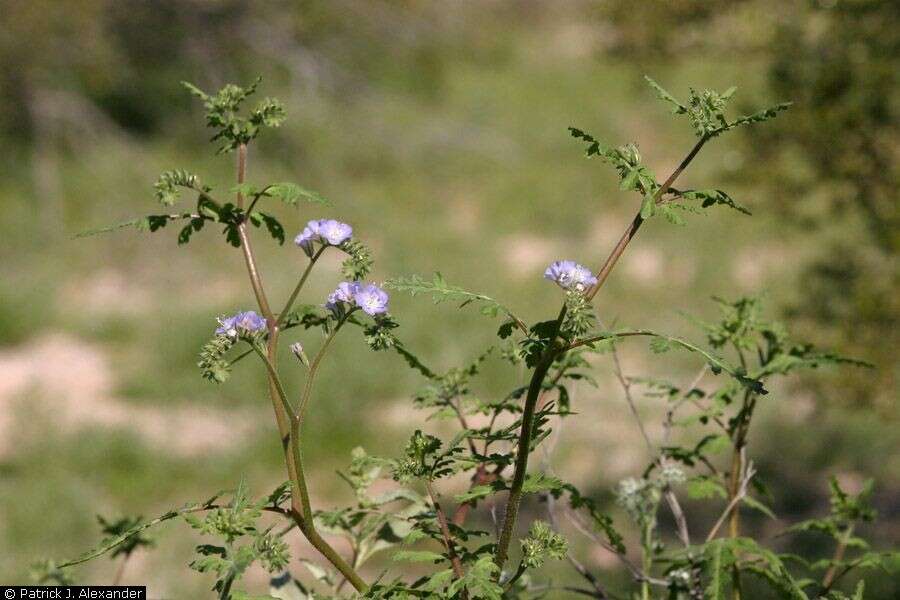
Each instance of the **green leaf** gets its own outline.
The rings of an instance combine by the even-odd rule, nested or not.
[[[706,454],[718,454],[731,447],[731,440],[726,434],[718,434],[705,437],[697,446],[696,450],[698,453],[702,452]]]
[[[730,551],[725,549],[724,543],[720,540],[715,540],[707,545],[704,550],[706,557],[705,570],[707,574],[707,586],[705,590],[705,597],[709,600],[725,600],[727,591],[726,586],[729,579],[729,572],[730,567],[733,562],[733,557]]]
[[[281,102],[276,99],[270,98],[265,98],[257,104],[257,105],[251,112],[248,121],[257,127],[262,126],[273,128],[279,127],[284,121],[286,117],[286,112]]]
[[[131,517],[127,516],[114,520],[109,520],[98,514],[96,517],[104,535],[109,536],[116,537],[129,532],[140,526],[142,521],[141,517]],[[121,555],[128,556],[138,548],[143,547],[152,547],[155,542],[139,531],[128,536],[126,540],[112,551],[111,557],[115,557]]]
[[[563,481],[556,477],[547,475],[540,473],[535,474],[528,474],[523,484],[522,489],[522,493],[536,493],[548,491],[555,491],[561,489],[564,485]]]
[[[669,103],[673,106],[673,114],[682,114],[687,112],[687,108],[683,105],[672,95],[651,78],[645,75],[645,79],[650,86],[656,91],[658,97],[662,100]]]
[[[431,296],[435,304],[445,301],[452,301],[461,302],[460,308],[472,303],[482,303],[482,314],[493,316],[504,314],[514,321],[519,328],[528,334],[528,330],[523,321],[514,315],[511,310],[496,300],[488,296],[468,291],[460,287],[449,284],[440,273],[435,272],[430,282],[418,275],[390,279],[385,282],[386,287],[402,292],[406,292],[415,297],[420,294],[426,294]]]
[[[180,509],[169,511],[156,518],[135,526],[117,535],[102,541],[100,545],[76,558],[61,562],[57,567],[61,569],[84,563],[94,559],[127,542],[133,537],[154,526],[182,515],[188,515],[215,501],[215,496],[203,504],[194,503],[186,505]]]
[[[285,233],[282,225],[274,216],[260,211],[254,211],[251,216],[251,221],[258,227],[260,222],[265,224],[267,230],[273,239],[274,239],[281,245],[285,242]]]
[[[651,351],[658,354],[665,353],[672,349],[672,345],[668,339],[663,337],[655,337],[650,340],[650,347]]]
[[[198,191],[201,191],[199,179],[196,175],[185,170],[177,169],[162,173],[154,185],[155,193],[157,200],[162,204],[168,206],[174,205],[180,197],[180,188],[186,188]]]
[[[645,196],[643,200],[641,206],[640,212],[641,218],[645,220],[649,219],[655,215],[656,211],[656,204],[653,197],[649,196]]]
[[[339,248],[349,256],[342,264],[342,273],[345,278],[354,281],[358,281],[366,277],[372,269],[373,261],[369,248],[359,241],[355,239],[351,239],[342,243]]]
[[[707,499],[715,497],[726,498],[728,494],[721,482],[706,476],[700,476],[689,479],[686,485],[688,496],[692,499]]]
[[[494,562],[491,554],[487,553],[478,558],[476,562],[471,565],[464,577],[453,582],[448,589],[449,597],[453,597],[464,589],[468,592],[469,597],[474,599],[495,600],[502,600],[503,590],[496,581],[499,569]]]
[[[466,492],[456,495],[455,500],[460,503],[471,502],[488,496],[507,487],[501,483],[495,482],[489,485],[479,485],[470,487]]]
[[[713,136],[718,134],[740,126],[763,122],[776,117],[781,112],[791,107],[793,102],[784,102],[748,115],[743,115],[731,122],[714,131]]]
[[[297,184],[286,182],[269,185],[266,189],[266,194],[279,199],[286,204],[296,206],[301,201],[325,205],[329,205],[332,203],[317,192],[302,187]]]
[[[224,144],[218,148],[218,153],[228,152],[256,138],[263,127],[277,127],[284,121],[285,110],[279,101],[269,98],[262,100],[250,111],[248,116],[241,116],[240,111],[243,102],[254,93],[261,79],[257,80],[246,88],[231,83],[224,86],[213,95],[206,93],[193,84],[182,82],[183,86],[194,96],[202,101],[205,109],[206,126],[216,131],[210,141],[224,140]]]
[[[568,543],[562,536],[552,530],[548,523],[539,520],[532,523],[528,536],[522,540],[523,564],[529,568],[540,568],[547,558],[561,560],[565,558],[568,551]]]
[[[777,518],[773,511],[765,504],[748,494],[742,498],[742,503],[760,512],[774,520]]]
[[[441,554],[429,551],[418,551],[402,550],[394,553],[393,558],[394,561],[414,562],[429,562],[436,563],[445,560],[445,557]]]
[[[751,211],[746,207],[736,202],[730,195],[723,191],[718,189],[675,190],[669,190],[677,197],[693,201],[700,201],[702,207],[707,208],[716,205],[725,206],[747,215],[752,215]]]
[[[188,213],[181,214],[161,215],[150,215],[133,219],[108,226],[89,230],[76,234],[74,238],[88,237],[117,230],[122,228],[133,227],[140,231],[145,231],[154,232],[166,226],[169,221],[195,218],[195,215]]]

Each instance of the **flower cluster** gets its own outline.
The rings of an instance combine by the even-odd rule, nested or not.
[[[348,309],[359,308],[368,315],[373,316],[385,313],[388,309],[389,296],[383,289],[374,284],[364,284],[357,282],[344,281],[328,296],[325,307],[337,315],[344,314]]]
[[[296,245],[303,249],[307,255],[312,256],[314,249],[314,243],[319,242],[325,245],[337,246],[348,240],[352,237],[353,230],[350,225],[333,219],[321,219],[319,220],[311,220],[299,235],[297,235],[294,241]]]
[[[579,292],[583,292],[596,284],[598,280],[592,273],[590,269],[570,260],[554,261],[545,271],[544,277],[556,283],[562,288]]]
[[[624,508],[637,523],[643,523],[647,519],[652,517],[659,499],[659,489],[654,483],[644,478],[632,478],[623,479],[619,484],[616,492],[618,504]]]
[[[265,331],[267,327],[266,319],[262,317],[254,311],[243,311],[229,317],[220,317],[218,321],[220,325],[215,331],[216,335],[223,335],[231,338],[235,338],[239,336],[246,336]]]

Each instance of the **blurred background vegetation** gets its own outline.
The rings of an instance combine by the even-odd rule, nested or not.
[[[283,478],[262,372],[243,367],[221,388],[201,380],[194,363],[219,314],[252,304],[239,253],[206,231],[187,249],[176,246],[175,231],[72,239],[80,231],[154,211],[151,184],[167,168],[188,167],[222,190],[232,186],[232,157],[212,157],[198,107],[177,83],[186,79],[208,89],[263,76],[262,93],[284,100],[289,123],[251,149],[250,181],[294,180],[334,200],[334,208],[282,214],[294,230],[311,217],[338,216],[377,252],[376,278],[441,270],[449,281],[504,299],[532,320],[548,315],[560,293],[540,277],[550,259],[565,257],[597,265],[637,208],[599,163],[585,161],[565,127],[576,124],[615,144],[635,140],[656,173],[668,173],[690,146],[692,134],[643,85],[645,72],[677,95],[694,88],[738,86],[739,109],[793,99],[795,108],[770,123],[716,140],[683,178],[688,186],[722,186],[756,213],[749,218],[725,210],[678,227],[648,223],[597,301],[602,317],[626,325],[650,326],[702,339],[678,313],[713,316],[711,297],[762,293],[771,316],[786,320],[796,337],[876,364],[875,370],[836,370],[795,378],[770,395],[752,440],[762,476],[772,486],[778,520],[750,520],[760,536],[783,549],[798,543],[816,555],[831,552],[821,541],[777,538],[786,522],[827,512],[827,475],[836,474],[851,488],[874,476],[880,523],[869,531],[880,549],[900,542],[900,433],[897,404],[898,245],[900,4],[889,0],[741,0],[452,2],[335,0],[318,2],[179,0],[0,0],[0,139],[4,155],[0,191],[0,582],[23,582],[34,559],[75,555],[101,538],[94,513],[152,515],[234,484],[242,477],[261,495]],[[346,335],[323,375],[306,443],[319,507],[350,499],[333,474],[357,443],[376,453],[396,455],[417,418],[406,399],[422,382],[393,355],[371,355],[354,335]],[[554,458],[557,472],[608,501],[613,483],[639,469],[645,457],[607,362],[596,363],[601,387],[579,389],[573,408],[585,416],[565,431]],[[405,342],[436,368],[444,369],[491,344],[494,327],[475,312],[398,297],[391,302]],[[150,585],[154,597],[203,598],[211,582],[185,568],[197,539],[183,526],[169,525],[156,539],[163,552],[139,553],[128,566],[123,581]],[[624,349],[625,371],[687,380],[697,365],[685,357],[655,356],[637,347]],[[259,240],[265,278],[278,293],[288,292],[303,260],[300,252]],[[481,381],[480,394],[501,394],[517,384],[519,375],[494,363]],[[338,279],[335,261],[319,271],[306,300],[317,303]],[[77,572],[85,582],[108,583],[113,568],[100,563]],[[897,598],[900,585],[874,575],[871,598]],[[622,578],[611,558],[601,553],[584,558],[591,568]],[[660,408],[647,401],[648,419]]]

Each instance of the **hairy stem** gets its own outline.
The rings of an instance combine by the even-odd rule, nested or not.
[[[587,300],[592,300],[603,285],[627,246],[637,233],[644,220],[638,212],[596,275],[598,281],[586,295]],[[667,193],[675,181],[691,162],[709,138],[701,137],[677,167],[670,175],[655,194],[653,200],[657,203],[662,202],[662,196]]]
[[[750,421],[755,403],[755,398],[749,390],[745,394],[740,411],[738,415],[739,421],[734,435],[729,493],[729,500],[735,503],[729,518],[729,536],[737,539],[740,535],[740,508],[737,502],[741,493],[741,483],[744,476],[742,455],[746,446]],[[740,570],[736,564],[732,568],[732,600],[741,600],[742,594],[742,587]],[[746,368],[746,361],[741,350],[737,348],[738,353],[742,367]]]
[[[451,562],[454,573],[458,579],[462,579],[465,575],[461,561],[455,550],[455,545],[450,531],[446,515],[439,503],[433,486],[431,481],[426,481],[425,486],[434,507],[441,532],[444,544]]]
[[[542,389],[544,379],[556,356],[556,352],[547,352],[535,368],[529,386],[523,412],[519,436],[514,475],[510,488],[502,527],[495,555],[495,562],[501,570],[508,557],[508,550],[515,527],[522,494],[522,489],[526,474],[536,405]]]
[[[652,548],[653,536],[653,521],[644,524],[642,534],[642,571],[645,573],[650,573],[653,565],[653,552]],[[650,600],[650,583],[645,580],[641,582],[641,600]]]
[[[365,592],[369,587],[342,556],[336,552],[332,546],[317,532],[311,520],[307,521],[303,519],[303,524],[298,523],[299,527],[309,541],[350,583],[359,592]]]
[[[274,318],[269,305],[250,241],[247,229],[247,222],[244,218],[238,226],[238,233],[252,287],[261,311],[269,323],[274,323]],[[244,184],[246,176],[247,150],[246,144],[240,144],[238,148],[237,171],[237,184]],[[243,210],[244,202],[244,196],[239,191],[236,198],[238,208]]]
[[[513,586],[521,577],[525,573],[526,569],[526,566],[523,560],[519,565],[516,571],[512,577],[506,583],[504,587],[505,591],[511,590]]]
[[[832,558],[832,563],[829,567],[824,576],[821,585],[824,590],[829,590],[833,585],[835,581],[835,577],[837,573],[838,563],[843,560],[849,542],[853,535],[855,527],[854,524],[850,524],[847,528],[839,541]]]
[[[535,408],[545,378],[554,360],[567,350],[576,346],[556,347],[556,339],[566,314],[566,308],[564,304],[557,320],[553,342],[535,368],[530,382],[523,413],[514,474],[506,507],[506,511],[495,555],[495,562],[501,571],[508,556],[508,549],[516,522],[527,468]],[[585,295],[590,302],[603,285],[624,251],[643,223],[643,219],[639,211],[596,275],[598,281]],[[708,139],[705,135],[700,138],[677,167],[669,176],[654,195],[654,202],[659,203],[675,181],[695,157]]]
[[[252,288],[261,312],[266,320],[268,331],[267,351],[264,355],[257,349],[266,364],[269,392],[275,413],[289,478],[292,486],[292,507],[291,514],[298,527],[310,543],[361,593],[369,587],[354,570],[315,529],[303,467],[299,441],[300,418],[310,391],[315,370],[311,368],[303,400],[296,414],[292,411],[277,373],[277,356],[280,321],[276,320],[268,302],[248,233],[246,219],[238,225],[239,238]],[[245,182],[246,172],[247,150],[245,143],[238,146],[237,173],[237,183]],[[328,338],[326,344],[316,357],[316,368],[337,327]],[[240,209],[244,207],[244,196],[238,192],[237,204]],[[305,282],[309,266],[301,281]]]

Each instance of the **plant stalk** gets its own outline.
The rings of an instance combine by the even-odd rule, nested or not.
[[[631,240],[635,237],[644,220],[638,212],[596,275],[598,281],[586,295],[587,300],[591,301],[603,285]],[[663,195],[668,192],[670,188],[699,152],[708,139],[707,137],[701,137],[677,167],[661,186],[654,196],[654,202],[660,203]]]
[[[425,486],[434,507],[445,547],[448,553],[454,573],[457,579],[462,579],[465,575],[461,561],[455,550],[455,545],[449,527],[446,515],[439,503],[433,486],[431,481],[426,481]]]
[[[508,557],[508,550],[516,522],[526,473],[532,434],[533,422],[537,401],[543,386],[544,379],[556,357],[556,353],[551,351],[546,353],[535,369],[530,382],[524,407],[519,436],[514,475],[511,484],[504,517],[504,521],[499,538],[494,560],[501,571]]]
[[[310,259],[308,264],[291,294],[284,307],[279,314],[275,323],[276,327],[280,327],[283,323],[312,270],[317,261],[324,251],[327,246],[322,246]]]
[[[514,473],[506,508],[503,525],[499,538],[494,560],[501,572],[508,557],[508,550],[517,518],[526,473],[536,404],[542,388],[544,379],[555,359],[561,354],[572,347],[556,347],[555,339],[536,367],[530,382],[523,413]],[[644,220],[638,212],[596,275],[598,281],[586,294],[587,301],[592,300],[606,280],[630,242],[635,236]],[[669,176],[654,195],[654,202],[660,203],[664,194],[669,191],[670,187],[696,156],[709,138],[705,136],[699,139],[678,166]],[[566,308],[564,304],[557,320],[555,338],[558,334],[566,313]]]
[[[298,527],[310,543],[360,592],[365,592],[369,587],[355,571],[316,530],[309,500],[309,496],[302,464],[299,442],[300,417],[307,400],[315,370],[310,370],[303,402],[296,413],[292,413],[277,373],[277,355],[280,321],[276,320],[268,302],[248,233],[246,219],[238,225],[238,232],[250,282],[260,310],[266,320],[268,331],[267,351],[263,358],[267,368],[269,393],[275,413],[289,478],[292,485],[292,507],[291,514]],[[237,180],[239,185],[245,181],[246,174],[247,148],[245,144],[240,144],[237,153]],[[340,323],[326,341],[325,345],[316,357],[316,368]],[[242,209],[244,204],[244,196],[237,193],[237,206]],[[300,288],[311,269],[311,264],[301,278]]]

